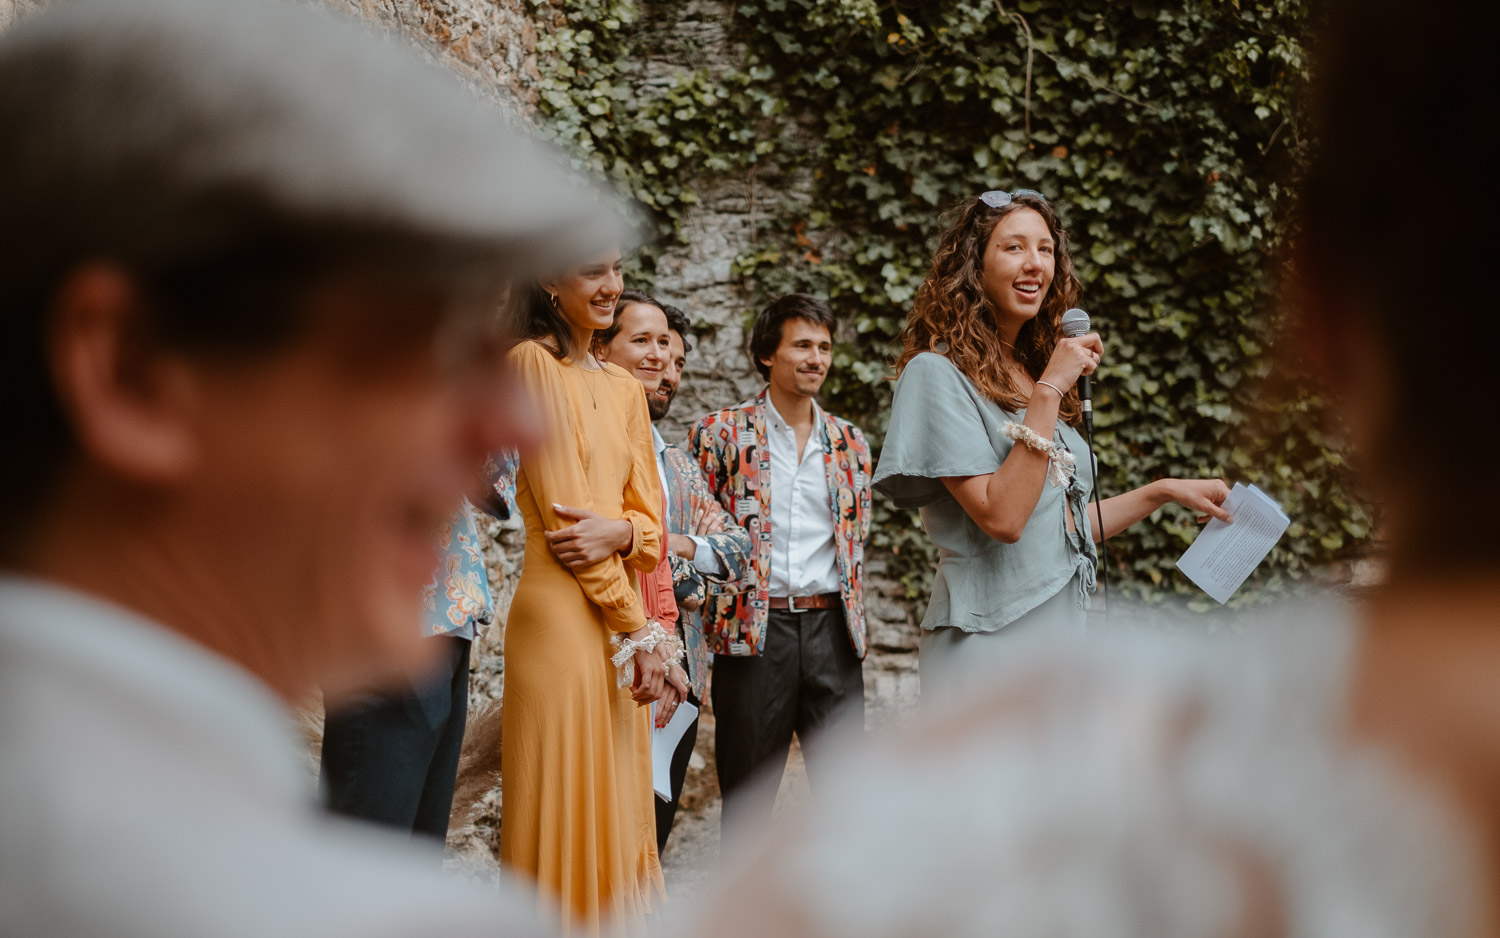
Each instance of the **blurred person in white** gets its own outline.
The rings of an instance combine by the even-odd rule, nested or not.
[[[318,685],[333,693],[396,684],[430,666],[435,644],[421,638],[422,598],[437,563],[437,535],[489,451],[515,443],[497,310],[503,284],[611,226],[589,187],[572,178],[453,79],[390,42],[308,6],[249,0],[78,0],[30,15],[0,41],[0,383],[7,451],[0,468],[0,926],[5,936],[357,936],[549,934],[530,897],[506,879],[498,893],[446,879],[405,837],[322,814],[289,709]]]
[[[1211,938],[1471,938],[1500,935],[1500,503],[1484,485],[1497,447],[1485,423],[1500,317],[1473,277],[1493,265],[1500,200],[1500,160],[1476,118],[1493,110],[1500,84],[1488,47],[1500,29],[1500,7],[1442,0],[1417,15],[1391,0],[1340,0],[1325,6],[1316,53],[1315,157],[1302,186],[1294,335],[1284,341],[1328,388],[1364,480],[1381,510],[1389,563],[1383,583],[1365,595],[1294,604],[1270,613],[1243,638],[1109,637],[1086,647],[1031,649],[1003,667],[991,689],[924,717],[921,727],[849,759],[809,810],[775,830],[747,861],[757,888],[736,891],[730,878],[683,931],[710,920],[720,935],[791,935]],[[1455,177],[1456,158],[1473,170]]]

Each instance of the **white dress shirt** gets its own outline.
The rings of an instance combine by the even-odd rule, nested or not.
[[[503,877],[499,894],[443,875],[438,852],[371,825],[329,817],[318,809],[305,746],[280,700],[248,672],[171,631],[115,605],[36,580],[0,575],[0,895],[0,930],[9,938],[188,938],[286,938],[551,935],[536,918],[536,900]]]
[[[710,575],[722,575],[723,566],[705,538],[697,535],[685,534],[695,545],[695,554],[690,562],[698,572]],[[660,483],[665,499],[664,527],[669,528],[668,518],[670,517],[672,493],[668,481],[668,475],[665,458],[667,444],[653,423],[652,432]]]
[[[821,409],[814,403],[813,428],[801,453],[797,453],[796,432],[779,414],[767,393],[767,437],[771,469],[771,498],[770,502],[772,550],[769,590],[771,596],[806,596],[839,592],[834,511],[830,497],[825,467]]]

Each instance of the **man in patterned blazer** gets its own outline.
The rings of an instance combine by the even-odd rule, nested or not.
[[[741,577],[750,553],[750,536],[717,502],[696,463],[678,446],[668,446],[654,425],[667,415],[680,384],[686,361],[686,341],[691,328],[687,315],[673,305],[657,304],[666,316],[669,338],[666,363],[658,389],[648,396],[659,473],[668,502],[667,527],[675,596],[679,607],[678,628],[687,649],[686,665],[691,685],[690,703],[700,707],[709,683],[709,653],[704,637],[700,612],[710,584],[736,583]],[[696,718],[678,743],[671,762],[671,801],[656,800],[658,849],[664,850],[677,811],[689,761],[696,743],[698,722]]]
[[[689,447],[720,504],[751,534],[749,567],[733,590],[709,586],[703,616],[705,638],[716,657],[712,695],[716,726],[716,766],[724,799],[723,826],[726,836],[768,820],[794,733],[814,775],[829,729],[837,722],[862,730],[864,707],[862,663],[867,645],[861,586],[863,557],[870,524],[870,452],[859,428],[822,410],[814,401],[830,369],[833,315],[825,303],[807,294],[789,294],[771,303],[757,318],[751,337],[751,356],[769,385],[756,397],[702,418],[690,434]]]

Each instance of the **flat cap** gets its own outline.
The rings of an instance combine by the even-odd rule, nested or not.
[[[73,261],[82,253],[108,253],[149,263],[235,241],[246,227],[365,231],[463,248],[469,254],[525,258],[530,265],[564,261],[627,237],[629,229],[610,197],[566,168],[561,155],[537,142],[449,73],[371,27],[307,5],[267,0],[68,0],[24,19],[0,40],[0,241],[16,251],[0,263],[0,276]]]

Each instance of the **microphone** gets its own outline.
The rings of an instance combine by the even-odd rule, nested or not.
[[[1102,525],[1102,500],[1098,478],[1099,464],[1094,453],[1092,438],[1093,414],[1090,375],[1080,375],[1077,386],[1082,407],[1082,418],[1093,476],[1093,499]],[[1064,336],[1072,338],[1083,336],[1090,332],[1090,316],[1083,309],[1073,308],[1066,311],[1061,318],[1060,328]],[[1099,550],[1100,562],[1097,568],[1103,582],[1105,618],[1107,622],[1109,607],[1109,558],[1106,539],[1102,529],[1099,533]]]
[[[1065,337],[1082,337],[1090,331],[1090,317],[1083,309],[1071,308],[1062,315],[1060,327]],[[1091,394],[1091,381],[1089,375],[1080,375],[1077,386],[1082,406],[1082,416],[1086,430],[1092,432],[1093,414]]]

